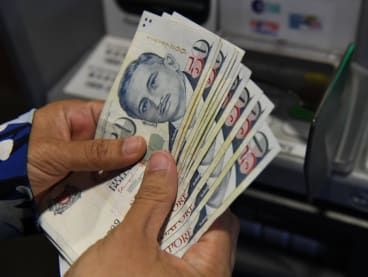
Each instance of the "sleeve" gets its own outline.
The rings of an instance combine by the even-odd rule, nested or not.
[[[13,120],[0,125],[0,239],[9,238],[36,231],[36,211],[33,196],[27,174],[27,159],[28,143],[33,117],[35,109],[28,112]]]

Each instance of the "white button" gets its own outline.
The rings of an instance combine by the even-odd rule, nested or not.
[[[7,160],[9,157],[11,153],[13,148],[14,142],[12,139],[5,139],[7,140],[0,141],[0,160],[3,161]]]
[[[0,132],[6,129],[8,125],[9,124],[5,123],[1,125],[0,126]]]

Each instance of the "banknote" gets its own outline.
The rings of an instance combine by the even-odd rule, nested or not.
[[[234,179],[229,182],[227,186],[223,186],[220,177],[209,190],[209,198],[221,194],[222,198],[220,205],[215,208],[206,202],[201,202],[197,208],[197,212],[191,214],[188,222],[182,226],[180,230],[176,229],[175,235],[171,236],[168,240],[163,242],[161,246],[164,250],[179,257],[183,255],[188,248],[199,239],[219,215],[221,215],[238,196],[253,182],[256,177],[272,160],[280,150],[279,144],[269,128],[266,124],[256,133],[250,142],[244,141],[235,153],[231,162],[227,164],[227,168],[236,172]]]
[[[200,119],[197,120],[193,127],[188,129],[188,136],[185,136],[183,143],[181,146],[178,157],[177,166],[180,179],[184,178],[189,167],[188,167],[192,160],[193,153],[197,152],[201,146],[201,144],[205,137],[208,133],[216,117],[214,114],[210,119],[206,118],[202,123]],[[230,85],[223,88],[227,90],[221,93],[225,95],[229,95]],[[178,182],[180,183],[178,191],[179,195],[184,189],[185,191],[185,186],[181,186],[182,182]],[[211,111],[206,111],[208,112],[203,114],[200,112],[201,117],[206,117]],[[220,111],[222,106],[218,105],[219,107],[215,110]],[[225,100],[226,97],[221,96]],[[238,70],[237,75],[240,74]]]
[[[227,186],[232,177],[231,172],[225,170],[228,165],[233,163],[230,161],[234,158],[234,154],[241,145],[250,141],[255,133],[260,127],[273,108],[272,103],[262,94],[259,101],[257,101],[245,120],[238,120],[232,127],[225,124],[221,135],[227,135],[227,142],[218,145],[220,149],[216,150],[215,158],[201,170],[201,166],[198,166],[195,173],[189,183],[188,190],[180,197],[181,202],[176,202],[174,208],[177,210],[171,216],[164,234],[164,238],[174,235],[169,231],[176,230],[186,223],[182,215],[186,215],[186,221],[197,208],[199,202],[205,202],[209,205],[216,206],[221,202],[220,194],[210,199],[206,198],[209,190],[213,187],[213,183],[221,179],[223,186]],[[253,83],[250,80],[250,85]]]
[[[221,40],[214,34],[195,31],[187,25],[179,24],[145,11],[142,16],[136,33],[108,97],[99,121],[95,137],[104,138],[124,137],[132,135],[142,135],[148,142],[153,133],[162,139],[157,143],[162,144],[162,149],[170,149],[170,145],[175,141],[176,134],[187,111],[187,108],[192,106],[191,102],[198,97],[208,77],[210,70],[213,66],[221,46]]]
[[[225,122],[225,121],[232,122],[237,119],[244,110],[247,105],[252,106],[251,101],[255,101],[258,97],[258,90],[247,90],[246,85],[252,72],[245,66],[241,64],[240,69],[227,94],[225,100],[224,98],[220,108],[217,112],[215,118],[209,122],[207,126],[202,126],[202,137],[198,136],[195,136],[199,142],[193,144],[198,144],[198,147],[188,148],[188,152],[186,156],[183,157],[178,165],[182,177],[186,177],[188,172],[193,166],[197,167],[215,138]],[[192,140],[188,139],[192,144]],[[196,135],[196,132],[192,133]]]
[[[212,158],[213,158],[216,145],[222,145],[225,136],[231,141],[231,137],[227,136],[229,132],[240,117],[244,118],[243,120],[248,116],[261,94],[261,92],[257,90],[247,88],[248,80],[248,76],[239,75],[229,92],[229,106],[224,102],[224,109],[219,114],[218,122],[210,133],[199,151],[198,155],[191,164],[187,164],[187,172],[183,170],[182,174],[179,178],[179,183],[184,183],[179,187],[181,188],[177,195],[176,201],[173,207],[171,218],[177,214],[190,196],[197,184],[200,177],[208,167]],[[223,133],[219,137],[218,134],[223,128]],[[213,143],[217,136],[217,143]],[[242,127],[238,123],[237,128]],[[205,158],[206,154],[210,155]],[[236,134],[233,131],[233,136]],[[211,145],[213,149],[210,149]]]
[[[40,224],[58,248],[64,249],[61,252],[67,261],[71,264],[91,245],[104,236],[113,228],[121,222],[134,200],[131,195],[136,193],[139,187],[137,183],[139,181],[135,176],[143,175],[144,169],[144,165],[140,164],[134,168],[131,175],[123,172],[103,183],[90,188],[86,184],[90,177],[85,174],[74,174],[63,183],[62,193],[58,193],[48,209],[41,214],[40,219]],[[79,184],[83,184],[82,188]]]
[[[198,109],[196,111],[197,116],[191,119],[191,128],[187,128],[184,138],[179,147],[178,154],[176,157],[176,160],[178,164],[178,170],[180,174],[183,166],[182,163],[189,159],[191,159],[190,154],[197,151],[200,146],[200,142],[208,132],[212,124],[221,108],[221,105],[225,100],[228,94],[228,91],[241,70],[240,66],[233,66],[230,73],[234,76],[230,78],[226,78],[220,83],[219,87],[214,89],[212,98],[207,100],[204,105]]]
[[[190,169],[190,174],[184,175],[184,182],[188,183],[192,186],[197,186],[196,182],[192,183],[194,179],[201,179],[201,182],[205,182],[207,178],[217,176],[221,169],[223,164],[226,163],[226,157],[232,154],[236,149],[242,140],[250,139],[258,128],[271,112],[274,106],[251,79],[244,88],[240,97],[229,114],[227,116],[221,127],[221,130],[214,140],[210,138],[205,143],[202,154],[205,152],[205,156],[195,157],[195,161]],[[206,173],[200,174],[200,164],[205,164],[204,168]],[[198,164],[199,159],[201,162]]]
[[[226,96],[227,87],[230,86],[237,74],[238,67],[245,51],[225,40],[221,39],[222,45],[214,66],[211,70],[211,73],[208,78],[204,89],[202,95],[195,104],[192,113],[186,118],[187,124],[181,128],[180,128],[177,140],[176,140],[172,151],[174,158],[179,162],[182,158],[183,148],[187,141],[191,141],[191,147],[194,147],[192,139],[187,137],[196,133],[196,137],[200,136],[197,131],[203,130],[200,127],[203,121],[206,122],[209,115],[209,110],[219,106],[222,103],[217,103]],[[170,18],[182,24],[186,24],[202,32],[208,32],[207,30],[184,17],[177,13],[173,13],[172,16],[165,14],[167,18]],[[213,111],[212,114],[217,112]]]

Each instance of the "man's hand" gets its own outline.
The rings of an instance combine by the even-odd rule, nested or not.
[[[131,208],[122,222],[105,237],[89,248],[75,263],[66,274],[66,277],[83,276],[93,277],[98,276],[158,276],[162,277],[169,276],[230,276],[234,265],[235,248],[238,232],[238,224],[234,217],[228,212],[222,215],[202,238],[188,250],[182,258],[178,258],[165,252],[160,249],[158,240],[162,228],[171,210],[177,191],[177,173],[175,163],[171,155],[165,152],[154,152],[150,158],[141,187]]]
[[[126,139],[112,140],[93,139],[97,124],[103,105],[103,101],[92,101],[69,100],[52,103],[36,111],[35,113],[30,136],[27,165],[28,175],[31,185],[33,193],[37,200],[38,196],[69,174],[72,171],[83,171],[112,170],[124,168],[138,161],[144,154],[146,150],[146,145],[144,139],[140,137],[130,137]]]

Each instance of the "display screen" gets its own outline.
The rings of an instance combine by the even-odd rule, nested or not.
[[[161,14],[162,12],[166,12],[171,13],[175,11],[189,18],[199,24],[204,23],[207,19],[209,14],[210,8],[210,0],[201,0],[203,1],[195,0],[155,0],[115,0],[118,6],[123,10],[128,13],[139,15],[141,15],[144,10],[147,10],[157,14]]]

